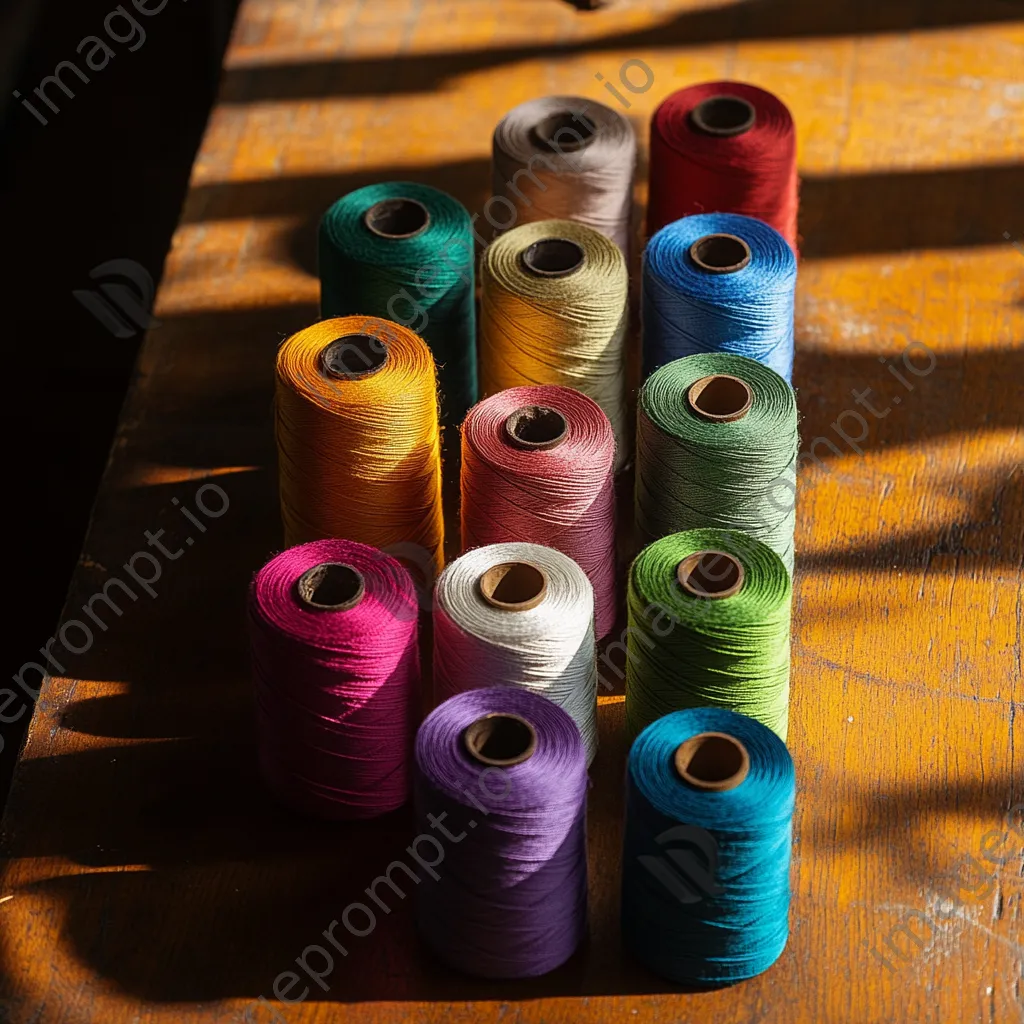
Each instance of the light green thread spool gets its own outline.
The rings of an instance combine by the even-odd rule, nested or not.
[[[739,531],[701,529],[672,534],[646,547],[635,560],[629,574],[627,604],[628,619],[625,700],[628,733],[632,738],[653,721],[672,711],[696,707],[722,707],[753,717],[785,739],[788,725],[791,579],[780,557],[767,545]]]
[[[773,370],[745,357],[722,353],[692,355],[669,363],[650,376],[641,392],[638,409],[635,513],[638,532],[643,545],[674,532],[705,527],[741,530],[765,542],[779,554],[791,575],[794,561],[795,475],[799,442],[795,396],[791,386]]]

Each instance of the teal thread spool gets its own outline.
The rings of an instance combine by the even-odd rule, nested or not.
[[[667,364],[653,374],[643,386],[638,403],[635,520],[643,545],[671,533],[704,527],[739,529],[761,540],[778,553],[791,574],[794,565],[795,481],[799,441],[795,395],[790,385],[775,371],[746,357],[723,353],[692,355]]]
[[[760,721],[785,740],[788,728],[791,580],[781,558],[765,544],[741,532],[705,529],[672,534],[646,547],[634,561],[628,578],[625,706],[628,735],[635,736],[654,720],[676,710],[698,707],[724,707]]]
[[[783,742],[760,723],[727,710],[709,708],[679,711],[658,720],[640,734],[629,753],[622,881],[622,930],[625,949],[655,973],[681,984],[722,985],[752,977],[766,970],[781,955],[788,938],[789,885],[795,782],[792,760]]]
[[[321,286],[321,316],[325,318],[358,314],[384,317],[408,327],[426,340],[438,366],[443,424],[457,425],[478,398],[474,292],[474,244],[469,214],[458,201],[436,188],[409,182],[391,182],[367,186],[349,193],[328,209],[320,222],[318,242],[318,269]]]

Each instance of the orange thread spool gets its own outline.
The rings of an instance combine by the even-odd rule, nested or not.
[[[340,538],[373,545],[407,561],[422,562],[429,558],[436,574],[443,566],[443,531],[440,442],[435,364],[426,343],[410,329],[377,317],[349,316],[321,321],[291,336],[279,349],[276,368],[276,416],[281,510],[286,546],[327,538]]]

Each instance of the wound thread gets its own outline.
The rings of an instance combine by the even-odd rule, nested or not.
[[[647,233],[651,236],[667,224],[687,216],[709,212],[738,213],[764,221],[780,233],[795,251],[797,238],[798,180],[796,164],[796,131],[791,114],[781,100],[763,89],[745,83],[724,81],[691,86],[671,94],[660,105],[651,120],[649,190]]]
[[[573,220],[593,228],[614,242],[627,257],[630,249],[633,182],[637,149],[635,135],[627,118],[590,98],[555,96],[529,100],[510,111],[496,126],[492,142],[493,193],[512,205],[510,227],[551,219]]]
[[[423,551],[438,573],[443,564],[440,446],[434,362],[423,340],[405,327],[373,317],[355,316],[322,321],[290,337],[279,350],[277,359],[276,414],[281,511],[287,545],[318,539],[342,537],[406,556],[410,550]]]
[[[418,830],[423,837],[445,832],[444,869],[422,878],[416,888],[417,922],[427,944],[443,962],[463,972],[484,978],[523,978],[544,974],[565,962],[577,948],[586,931],[587,877],[585,814],[587,783],[585,750],[573,719],[562,709],[538,695],[504,686],[461,692],[434,710],[421,725],[415,744],[415,804]],[[479,724],[496,718],[529,724],[534,749],[524,758],[522,731],[517,730],[511,746],[502,745],[498,757],[482,761],[467,749],[466,735]]]
[[[417,600],[411,576],[396,560],[371,547],[343,540],[322,540],[290,548],[269,561],[256,574],[249,590],[248,625],[256,701],[256,719],[261,771],[268,786],[278,799],[300,812],[333,819],[367,818],[388,812],[407,802],[410,788],[409,752],[417,715],[420,669],[417,641]]]
[[[787,381],[791,380],[794,349],[793,321],[797,272],[796,258],[783,237],[766,224],[737,214],[707,214],[688,217],[665,226],[650,241],[643,255],[642,288],[643,370],[644,378],[672,360],[699,353],[724,352],[747,357],[768,366]]]
[[[318,233],[318,266],[321,285],[321,315],[326,318],[364,313],[398,322],[423,337],[437,363],[443,423],[457,425],[477,398],[474,284],[474,242],[469,214],[459,201],[439,190],[412,182],[388,182],[359,188],[338,200],[323,214]]]
[[[608,418],[595,402],[571,388],[548,386],[510,388],[482,401],[469,412],[462,429],[461,516],[463,550],[510,541],[544,544],[568,555],[582,568],[593,585],[597,636],[602,637],[610,631],[616,618],[615,544],[614,437]]]
[[[628,759],[622,882],[622,934],[625,948],[652,972],[679,984],[720,985],[759,975],[780,957],[788,939],[789,883],[795,786],[794,766],[783,742],[761,723],[724,709],[701,708],[671,713],[648,726],[634,742]],[[679,774],[680,751],[686,751],[686,777]]]
[[[509,231],[486,249],[481,270],[482,292],[480,318],[481,391],[487,397],[512,387],[547,385],[572,386],[594,400],[604,410],[616,435],[619,465],[625,458],[626,411],[624,379],[624,351],[626,334],[628,277],[624,258],[618,248],[600,233],[582,225],[563,220],[538,222]],[[572,243],[585,256],[578,268],[559,277],[530,272],[522,257],[534,247],[555,241]],[[563,267],[569,262],[571,252],[559,243]]]
[[[796,400],[793,390],[775,371],[741,356],[717,353],[691,356],[668,363],[646,380],[638,401],[635,507],[636,531],[643,545],[677,532],[704,527],[742,530],[769,545],[782,559],[790,575],[794,567],[795,487],[799,440]]]
[[[660,717],[676,710],[697,707],[722,707],[756,719],[785,739],[788,728],[791,582],[781,558],[765,544],[737,530],[695,529],[666,536],[645,548],[630,567],[627,601],[628,624],[625,699],[627,730],[632,737]],[[735,562],[743,569],[738,583]]]
[[[576,722],[584,741],[589,763],[597,749],[596,695],[597,683],[593,590],[583,570],[563,553],[534,543],[500,543],[470,550],[452,562],[437,581],[434,606],[434,703],[441,703],[453,695],[482,686],[514,686],[545,697],[564,708]]]

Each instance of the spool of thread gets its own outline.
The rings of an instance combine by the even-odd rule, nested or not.
[[[628,273],[622,252],[600,233],[584,225],[564,220],[548,220],[515,228],[492,243],[484,253],[481,272],[480,360],[482,393],[486,397],[511,387],[552,384],[576,388],[599,404],[612,424],[618,447],[618,465],[625,460],[625,413],[624,352],[627,322]]]
[[[510,541],[544,544],[570,556],[588,576],[594,589],[596,634],[600,639],[612,629],[616,615],[615,548],[614,435],[607,417],[595,402],[573,389],[551,385],[508,389],[481,402],[468,415],[462,427],[461,517],[463,550]]]
[[[723,709],[706,708],[675,712],[653,723],[638,736],[628,757],[622,896],[623,943],[631,954],[656,974],[681,984],[722,985],[755,976],[770,967],[782,953],[788,939],[789,879],[795,787],[793,763],[783,741],[756,721]]]
[[[753,717],[785,739],[788,725],[791,587],[790,577],[780,557],[767,545],[739,531],[697,529],[666,536],[645,548],[634,562],[629,573],[625,707],[628,732],[633,737],[653,721],[673,711],[692,707],[721,707]]]
[[[291,336],[277,352],[276,419],[281,507],[286,545],[337,536],[406,555],[412,549],[431,561],[437,573],[443,565],[443,530],[440,449],[434,362],[425,343],[409,329],[376,317],[354,316],[321,321]]]
[[[434,606],[434,685],[437,704],[460,692],[483,686],[514,686],[544,696],[565,709],[578,724],[590,763],[597,748],[596,703],[597,679],[592,586],[582,569],[563,553],[537,544],[505,543],[472,549],[451,563],[437,581]]]
[[[613,241],[628,258],[631,235],[632,194],[637,148],[635,134],[628,120],[617,112],[588,98],[565,96],[553,96],[530,100],[512,109],[495,127],[492,150],[493,195],[507,201],[510,226],[550,219],[574,220],[589,226]]]
[[[578,730],[567,713],[542,697],[521,690],[499,687],[461,693],[435,709],[420,726],[415,745],[415,803],[419,833],[443,845],[444,866],[416,887],[418,924],[425,941],[443,961],[461,971],[486,978],[522,978],[544,974],[568,960],[585,934],[587,893],[585,814],[587,783],[585,755]]]
[[[276,797],[298,811],[333,819],[369,818],[404,805],[410,794],[410,754],[417,717],[420,668],[417,644],[417,600],[412,578],[396,560],[371,547],[343,540],[321,540],[290,548],[270,560],[256,573],[249,591],[248,624],[256,695],[257,729],[262,774]]]
[[[366,314],[394,320],[421,335],[430,347],[438,366],[443,422],[457,425],[477,398],[474,285],[474,243],[469,213],[455,198],[429,186],[407,182],[390,182],[366,186],[345,195],[326,211],[320,223],[318,264],[321,287],[321,316],[325,318]]]
[[[645,378],[667,362],[697,353],[723,351],[752,358],[778,372],[788,383],[791,379],[794,349],[793,326],[797,270],[795,256],[783,237],[766,224],[737,214],[708,214],[683,218],[663,228],[650,241],[644,253],[642,283],[643,373]]]
[[[672,533],[703,527],[739,529],[768,544],[781,557],[791,575],[794,561],[795,477],[799,442],[796,401],[792,388],[774,371],[744,357],[718,353],[691,356],[668,363],[649,377],[641,390],[638,407],[635,522],[643,545]]]
[[[647,231],[650,236],[669,223],[689,215],[716,212],[739,213],[762,220],[778,231],[795,251],[797,236],[798,182],[796,163],[796,130],[788,108],[776,96],[753,85],[729,81],[700,84],[677,91],[663,101],[652,117]]]

